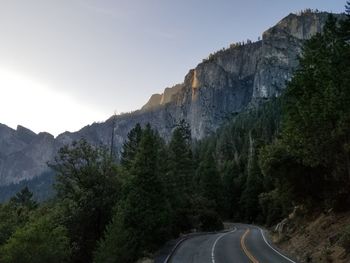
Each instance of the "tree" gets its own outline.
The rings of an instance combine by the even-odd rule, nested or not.
[[[15,232],[17,228],[24,226],[29,220],[31,213],[39,206],[32,198],[33,194],[29,190],[27,187],[25,187],[13,197],[11,199],[8,203],[0,204],[0,245],[4,244],[11,236]]]
[[[160,139],[158,134],[152,130],[149,124],[145,128],[140,144],[140,148],[136,155],[134,167],[131,171],[132,175],[132,189],[126,201],[127,206],[126,215],[130,225],[137,227],[141,241],[140,245],[143,250],[150,251],[154,250],[156,245],[161,243],[166,238],[169,221],[168,215],[169,209],[167,201],[165,197],[164,188],[159,170],[161,159],[159,154],[160,146]]]
[[[196,182],[197,186],[196,191],[196,195],[192,197],[193,207],[193,215],[194,219],[193,227],[202,231],[216,231],[223,228],[222,222],[220,217],[220,213],[223,214],[223,193],[222,180],[216,166],[216,161],[213,155],[214,151],[210,148],[204,153],[196,172]]]
[[[190,194],[192,187],[193,179],[192,181],[193,175],[192,152],[191,147],[191,133],[189,125],[182,119],[173,132],[171,140],[169,144],[169,186],[172,187],[175,191],[179,191],[183,194]]]
[[[0,261],[4,263],[56,263],[67,262],[70,256],[69,239],[67,236],[67,231],[65,227],[58,225],[48,216],[44,216],[34,221],[29,223],[22,227],[18,228],[14,234],[0,250]]]
[[[159,170],[160,165],[159,144],[159,135],[151,129],[150,125],[147,125],[142,134],[139,147],[136,153],[135,160],[130,171],[130,179],[129,192],[123,201],[119,204],[117,208],[111,224],[108,227],[104,239],[100,242],[99,247],[95,255],[95,262],[133,262],[143,255],[156,250],[169,236],[169,206],[164,191],[164,186],[160,177]]]
[[[200,195],[205,198],[209,201],[214,203],[214,205],[216,212],[222,212],[222,204],[223,200],[222,193],[222,181],[216,167],[216,162],[213,156],[212,151],[207,151],[205,155],[200,164],[197,170],[196,176],[198,181]]]
[[[240,208],[239,203],[240,197],[244,188],[244,184],[242,182],[242,174],[239,170],[238,165],[232,161],[226,161],[221,171],[223,184],[223,205],[225,213],[225,217],[234,220],[238,220],[242,217],[239,215]]]
[[[193,159],[191,145],[191,133],[189,125],[182,119],[173,132],[171,140],[168,149],[168,171],[166,175],[166,184],[168,196],[173,211],[172,218],[174,219],[173,226],[173,234],[176,235],[182,231],[188,230],[192,227],[190,222],[191,196],[193,193],[193,176],[194,172],[193,165]]]
[[[66,146],[59,150],[59,154],[54,163],[50,165],[56,172],[56,182],[57,196],[59,204],[62,208],[64,224],[67,228],[73,249],[72,254],[73,262],[91,262],[92,254],[97,242],[101,237],[106,226],[111,219],[113,206],[118,202],[120,187],[116,166],[107,150],[103,148],[96,148],[90,145],[84,140],[75,142],[70,146]]]
[[[127,169],[130,169],[135,158],[137,150],[139,146],[142,134],[142,129],[139,123],[137,123],[135,127],[128,133],[126,142],[124,142],[123,147],[123,149],[121,155],[121,165]]]
[[[261,221],[260,215],[259,196],[263,191],[263,185],[261,173],[256,161],[256,157],[255,155],[252,161],[251,167],[247,167],[249,169],[245,184],[240,200],[240,204],[244,212],[244,219],[249,222],[253,222],[257,220]]]
[[[329,182],[334,185],[329,191],[331,198],[350,202],[347,197],[350,179],[350,110],[349,106],[350,100],[350,49],[349,40],[350,34],[348,25],[350,18],[338,26],[337,20],[331,15],[324,27],[322,34],[318,34],[305,43],[300,61],[300,67],[289,84],[285,95],[284,116],[285,114],[282,136],[282,141],[289,153],[298,159],[298,162],[306,166],[323,170],[331,180]]]
[[[28,187],[26,186],[9,201],[19,206],[24,206],[28,208],[28,209],[32,209],[36,207],[37,207],[37,203],[33,200],[33,193],[29,191]]]

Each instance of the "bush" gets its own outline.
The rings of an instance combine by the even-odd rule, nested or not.
[[[57,225],[47,216],[41,218],[37,221],[26,224],[24,227],[18,228],[14,234],[0,250],[0,262],[5,263],[47,263],[45,262],[56,263],[67,262],[70,256],[69,241],[66,230],[63,226]]]

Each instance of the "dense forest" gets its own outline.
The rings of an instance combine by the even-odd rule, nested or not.
[[[129,133],[119,159],[107,148],[90,146],[84,139],[61,148],[56,159],[50,166],[55,173],[55,197],[46,202],[36,203],[29,188],[24,188],[7,202],[0,205],[0,261],[5,263],[88,262],[104,263],[113,262],[134,262],[141,257],[151,255],[169,239],[176,238],[179,234],[194,231],[211,231],[223,229],[222,220],[273,225],[285,217],[298,205],[303,205],[308,211],[331,209],[344,212],[350,205],[350,4],[347,8],[347,19],[338,21],[330,15],[322,34],[317,34],[305,43],[299,67],[283,95],[265,102],[260,102],[241,113],[232,115],[229,121],[210,137],[200,141],[192,141],[189,125],[183,120],[175,127],[170,142],[164,141],[150,125],[143,127],[136,125]]]

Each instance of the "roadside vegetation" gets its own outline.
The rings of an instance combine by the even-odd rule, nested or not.
[[[339,21],[330,16],[322,34],[318,34],[305,43],[300,61],[300,66],[281,97],[272,99],[242,113],[232,116],[228,122],[212,136],[197,142],[191,140],[190,126],[182,120],[175,128],[169,142],[164,141],[150,125],[143,127],[137,125],[130,131],[119,160],[105,148],[93,146],[82,140],[62,148],[51,167],[56,175],[55,187],[57,195],[49,201],[39,204],[33,201],[32,193],[26,187],[8,202],[0,205],[0,262],[9,263],[67,262],[82,263],[134,262],[141,257],[151,255],[168,240],[190,231],[210,231],[223,229],[222,220],[226,219],[236,221],[272,225],[284,218],[298,205],[302,205],[310,211],[322,210],[347,211],[350,207],[350,10],[347,6],[347,19]],[[349,232],[347,228],[340,242],[349,252]]]

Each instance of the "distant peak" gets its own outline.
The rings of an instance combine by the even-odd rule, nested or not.
[[[21,125],[17,125],[16,131],[19,132],[23,133],[27,133],[31,134],[36,135],[36,133],[29,129]]]
[[[160,94],[153,94],[148,101],[142,108],[142,110],[146,110],[157,106],[161,104],[160,103],[162,95]]]
[[[148,101],[142,108],[142,110],[146,110],[149,109],[162,105],[166,104],[172,101],[173,96],[179,92],[182,89],[183,85],[184,84],[176,84],[178,85],[173,85],[175,86],[165,88],[163,93],[161,94],[153,94]]]

